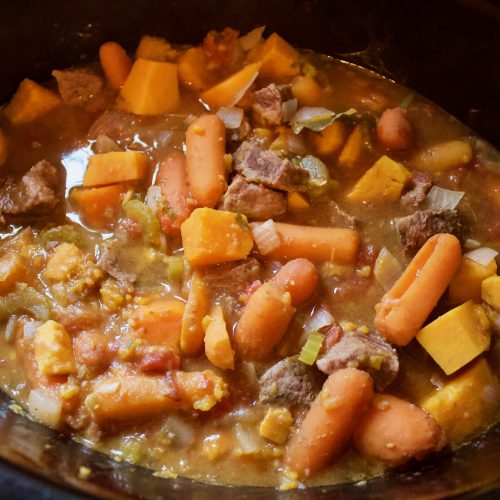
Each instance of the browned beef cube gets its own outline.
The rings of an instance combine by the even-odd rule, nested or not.
[[[279,88],[273,83],[255,92],[254,97],[254,102],[252,109],[254,119],[259,125],[266,126],[273,126],[280,125],[282,120],[282,97]]]
[[[263,149],[257,143],[250,141],[245,141],[239,147],[233,155],[234,167],[236,171],[240,173],[249,181],[263,184],[269,187],[285,191],[305,191],[307,186],[307,182],[309,175],[305,170],[294,167],[288,159],[282,159],[272,151]]]
[[[223,198],[222,208],[226,210],[241,213],[252,219],[266,219],[278,217],[284,214],[287,208],[287,201],[284,193],[268,188],[260,184],[249,183],[246,179],[240,175],[236,175],[229,186]]]
[[[78,69],[56,70],[52,71],[52,75],[56,78],[59,92],[63,101],[70,104],[77,104],[88,101],[98,95],[103,88],[103,81],[100,76],[86,69],[76,68]]]
[[[254,258],[249,258],[242,261],[231,262],[209,267],[205,269],[204,278],[205,282],[212,288],[227,293],[231,293],[240,295],[249,285],[260,278],[261,266],[259,262]]]
[[[411,180],[409,184],[409,190],[405,193],[403,195],[401,199],[401,204],[405,206],[416,208],[419,204],[423,202],[432,186],[432,176],[427,172],[414,172]]]

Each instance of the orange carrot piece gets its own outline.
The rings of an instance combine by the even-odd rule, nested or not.
[[[284,292],[281,286],[269,281],[257,289],[251,296],[238,322],[234,335],[235,347],[240,356],[245,359],[262,359],[269,356],[286,332],[295,310],[291,304],[290,294]]]
[[[234,352],[232,348],[225,321],[222,309],[218,304],[204,322],[207,322],[204,341],[205,345],[205,352],[208,359],[213,365],[225,370],[230,369],[234,369]]]
[[[184,155],[178,151],[173,151],[161,162],[157,173],[156,184],[160,186],[162,195],[165,199],[168,205],[168,213],[160,217],[161,227],[166,234],[173,235],[179,234],[181,224],[187,219],[194,208],[194,204],[190,203],[191,195],[187,180],[186,168]]]
[[[225,150],[225,128],[221,119],[216,115],[204,115],[195,120],[189,127],[186,133],[186,149],[187,175],[193,196],[199,206],[212,208],[218,204],[226,187],[224,158]]]
[[[107,186],[93,188],[75,187],[70,192],[70,202],[79,212],[84,223],[95,229],[105,229],[112,223],[118,214],[122,201],[123,196],[130,188],[131,184],[127,183],[120,183]]]
[[[287,446],[285,461],[290,469],[295,472],[301,477],[308,477],[334,459],[338,457],[348,443],[357,422],[368,406],[373,396],[373,384],[369,375],[365,372],[353,368],[339,369],[329,376],[309,410],[301,425]]]
[[[272,279],[273,282],[281,287],[285,291],[290,293],[291,297],[291,302],[293,306],[298,306],[305,302],[313,294],[317,287],[318,281],[318,273],[316,268],[313,263],[306,259],[300,258],[291,261],[281,268]]]
[[[432,416],[408,401],[386,394],[377,394],[374,398],[371,406],[364,414],[355,429],[353,438],[355,446],[362,455],[372,459],[379,460],[392,467],[404,464],[413,458],[422,459],[431,452],[439,451],[445,445],[446,440],[443,432]]]
[[[101,65],[107,79],[112,87],[118,89],[123,85],[129,74],[132,67],[132,61],[123,48],[117,42],[107,42],[102,44],[99,50],[99,56]]]
[[[358,248],[359,240],[356,230],[341,228],[319,227],[303,226],[281,223],[274,223],[275,227],[281,239],[281,245],[275,250],[267,255],[266,257],[282,260],[287,260],[302,257],[309,259],[314,262],[320,263],[328,261],[332,261],[339,264],[347,264],[353,262],[356,257]]]
[[[448,286],[459,266],[461,261],[461,250],[460,243],[456,237],[450,234],[442,233],[430,238],[415,256],[398,280],[376,306],[376,313],[375,324],[388,341],[394,344],[403,346],[409,343],[418,332]]]

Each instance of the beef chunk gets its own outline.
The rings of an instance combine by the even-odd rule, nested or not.
[[[278,217],[284,214],[287,208],[287,201],[284,193],[268,188],[260,184],[256,184],[248,182],[241,175],[237,175],[229,186],[224,196],[222,207],[225,210],[241,213],[252,219],[266,219]]]
[[[240,173],[249,181],[263,184],[269,187],[286,191],[305,191],[307,182],[309,175],[305,170],[299,168],[295,168],[288,159],[283,159],[273,152],[269,150],[264,150],[257,143],[250,141],[244,141],[233,155],[234,167],[236,171]]]
[[[462,240],[466,229],[457,210],[426,210],[424,211],[417,211],[410,215],[395,220],[395,224],[401,240],[406,252],[410,254],[416,252],[431,236],[441,233],[450,233]]]
[[[391,346],[381,339],[377,337],[354,332],[350,334],[346,334],[336,343],[330,348],[322,358],[317,361],[317,366],[320,370],[328,375],[339,369],[350,367],[354,367],[368,371],[372,377],[377,390],[381,391],[391,383],[397,375],[399,368],[399,361],[396,351]]]
[[[312,369],[299,361],[296,357],[290,357],[280,361],[267,370],[261,377],[259,381],[260,388],[259,397],[259,401],[263,404],[279,404],[289,406],[310,406],[319,391],[320,386]]]
[[[69,69],[65,70],[55,70],[51,72],[57,82],[59,93],[63,101],[70,104],[77,104],[88,101],[98,95],[103,88],[103,81],[101,77],[95,73],[85,69]]]
[[[254,97],[254,102],[252,109],[254,120],[260,125],[266,126],[269,125],[273,126],[281,124],[282,118],[282,97],[279,88],[273,83],[255,92]]]
[[[112,240],[104,243],[100,249],[100,255],[97,264],[100,267],[110,276],[121,282],[134,283],[137,279],[137,273],[123,262],[122,255],[123,246],[116,241]]]
[[[204,278],[210,288],[229,293],[236,293],[241,294],[246,287],[260,278],[261,264],[254,258],[249,258],[245,260],[227,263],[209,267],[205,271]]]
[[[428,192],[432,186],[432,176],[427,172],[414,172],[411,180],[409,184],[409,188],[407,192],[403,194],[401,201],[401,205],[415,208],[424,201]]]
[[[43,216],[51,214],[54,210],[63,200],[64,180],[57,169],[46,160],[42,160],[36,164],[19,180],[7,179],[4,184],[0,189],[0,213],[3,218],[26,216]]]

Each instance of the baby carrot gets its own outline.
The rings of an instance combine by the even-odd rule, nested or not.
[[[375,324],[388,341],[397,345],[403,346],[409,343],[418,332],[448,286],[461,261],[461,249],[459,240],[451,234],[444,233],[432,236],[418,252],[398,280],[376,306],[376,313]]]
[[[331,261],[341,264],[347,264],[352,262],[356,258],[359,240],[356,230],[341,228],[319,227],[302,226],[282,223],[274,223],[275,227],[281,239],[281,245],[267,256],[280,260],[286,260],[303,257],[319,263]]]
[[[156,184],[161,187],[161,192],[167,203],[167,213],[161,216],[160,221],[163,230],[166,234],[173,235],[180,233],[180,225],[187,219],[194,208],[194,204],[189,203],[191,195],[187,181],[187,176],[184,155],[178,151],[173,151],[161,162],[157,173]]]
[[[364,414],[357,425],[353,436],[354,444],[360,453],[370,458],[379,460],[392,467],[404,464],[412,458],[421,459],[430,453],[438,451],[444,446],[446,441],[443,432],[432,416],[410,402],[385,394],[377,394],[374,398],[371,406]]]
[[[301,477],[308,477],[334,459],[343,451],[351,436],[357,421],[368,406],[373,396],[373,385],[370,376],[365,372],[352,368],[339,369],[331,374],[324,384],[323,388],[314,401],[301,425],[287,446],[285,460],[289,468]]]
[[[303,303],[313,294],[317,287],[318,279],[318,275],[316,267],[306,259],[300,258],[291,261],[281,268],[271,280],[280,286],[285,291],[289,292],[291,296],[291,301],[293,306],[297,306]]]
[[[118,89],[123,85],[129,74],[133,63],[123,48],[117,42],[107,42],[102,44],[99,50],[99,56],[102,68],[111,86]]]
[[[221,119],[216,115],[204,115],[195,120],[189,127],[186,133],[186,150],[187,174],[193,197],[199,206],[213,208],[218,204],[226,187],[224,158],[225,150],[225,128]]]

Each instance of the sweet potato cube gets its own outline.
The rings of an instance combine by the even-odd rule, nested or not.
[[[208,61],[204,49],[201,47],[192,47],[181,55],[178,60],[178,68],[179,80],[182,86],[183,85],[199,91],[203,90],[207,87],[208,75],[207,65]]]
[[[310,132],[308,136],[309,140],[316,154],[320,156],[329,156],[337,153],[344,143],[346,139],[347,132],[346,127],[340,120],[337,120],[320,132]]]
[[[299,54],[292,46],[277,34],[273,33],[265,42],[259,52],[258,59],[262,64],[261,69],[261,75],[267,78],[276,79],[286,79],[300,74],[299,59]]]
[[[222,308],[218,305],[211,314],[204,319],[205,331],[205,337],[204,339],[206,356],[211,363],[222,369],[234,369],[234,355],[223,314]]]
[[[59,105],[61,101],[55,93],[45,88],[31,80],[25,78],[21,83],[12,99],[5,109],[5,113],[11,122],[16,125],[20,125],[28,123],[44,115]]]
[[[203,266],[238,260],[246,258],[253,246],[253,238],[245,216],[227,211],[216,210],[208,208],[197,208],[181,226],[181,233],[186,259],[192,266]]]
[[[166,62],[175,54],[175,50],[171,46],[164,38],[145,35],[141,39],[136,52],[136,59],[143,59],[160,62]]]
[[[141,179],[146,176],[147,158],[144,154],[134,151],[121,151],[93,155],[89,159],[86,171],[84,175],[83,182],[83,187],[94,187],[125,182],[136,181]]]
[[[487,278],[496,274],[497,264],[494,258],[486,267],[464,256],[457,272],[453,278],[449,286],[448,299],[451,304],[455,304],[462,303],[470,299],[477,299],[481,297],[481,283]]]
[[[342,168],[352,168],[356,167],[363,157],[365,152],[372,147],[370,136],[365,123],[361,122],[356,125],[346,141],[337,161],[337,165]]]
[[[260,63],[254,63],[245,67],[236,73],[201,94],[201,99],[213,109],[223,106],[231,107],[238,103],[253,82],[258,77],[260,67]]]
[[[64,326],[50,319],[37,329],[34,341],[34,354],[38,369],[41,375],[64,375],[76,372],[76,366],[73,353],[72,341],[70,336]]]
[[[482,300],[491,306],[498,311],[500,311],[500,276],[496,275],[485,279],[481,284],[481,294]]]
[[[71,243],[61,243],[55,250],[48,260],[45,271],[43,275],[44,279],[52,281],[63,281],[68,280],[71,276],[83,263],[83,254],[77,246]]]
[[[482,306],[471,301],[466,302],[441,316],[420,330],[416,337],[418,341],[426,350],[447,375],[451,374],[460,369],[483,352],[488,349],[490,342],[490,323]]]
[[[132,316],[132,323],[135,330],[141,331],[140,335],[152,345],[163,345],[171,349],[178,354],[180,351],[180,345],[181,323],[185,307],[184,303],[178,300],[162,299],[142,306],[135,310]]]
[[[179,98],[179,94],[177,70],[177,65],[173,63],[153,61],[144,59],[137,59],[134,64],[127,79],[123,85],[119,95],[118,106],[122,109],[140,115],[158,115],[174,111],[180,102]]]
[[[405,184],[411,177],[411,173],[401,164],[384,155],[376,161],[374,165],[367,171],[355,185],[347,197],[350,201],[384,202],[395,201],[400,196]]]
[[[420,402],[420,406],[431,414],[446,434],[449,441],[457,443],[474,433],[477,433],[487,427],[493,418],[498,408],[498,403],[500,396],[500,385],[493,371],[485,359],[481,358],[470,365],[466,370],[446,384],[439,391],[431,393]]]
[[[92,188],[80,187],[73,188],[70,193],[70,203],[79,211],[83,221],[92,228],[97,229],[105,229],[113,222],[117,215],[121,206],[123,196],[130,188],[130,184],[126,183],[119,183],[106,186]]]
[[[11,290],[18,281],[22,281],[26,272],[26,267],[21,256],[11,250],[0,257],[0,294],[3,294]]]

